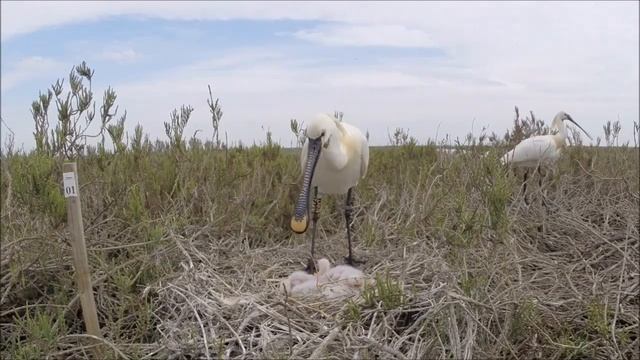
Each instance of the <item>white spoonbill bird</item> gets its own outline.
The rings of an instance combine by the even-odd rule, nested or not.
[[[366,174],[369,160],[369,149],[367,139],[358,128],[338,120],[334,117],[326,114],[319,114],[311,121],[306,130],[306,139],[301,152],[301,165],[303,176],[303,182],[293,217],[290,225],[292,230],[299,234],[305,233],[308,227],[309,217],[309,201],[311,188],[313,187],[313,206],[311,252],[306,271],[310,273],[315,272],[314,251],[318,217],[322,194],[346,194],[345,215],[349,253],[345,260],[349,265],[353,265],[356,261],[353,256],[352,251],[351,225],[352,221],[352,197],[353,189]]]
[[[503,163],[508,163],[518,167],[535,167],[539,165],[552,165],[557,161],[566,144],[567,132],[564,122],[566,120],[570,121],[583,131],[591,140],[593,138],[578,124],[573,120],[571,116],[563,111],[560,111],[553,120],[551,126],[555,133],[550,135],[541,135],[528,138],[516,145],[515,148],[505,154],[502,159]]]
[[[589,139],[592,139],[588,133],[564,111],[559,111],[551,123],[551,128],[555,133],[548,135],[540,135],[531,137],[522,141],[503,156],[502,162],[517,167],[522,167],[527,168],[524,175],[524,179],[523,192],[526,192],[526,183],[528,172],[528,168],[537,168],[540,176],[542,176],[540,166],[549,166],[554,165],[559,158],[566,145],[567,131],[564,121],[567,120],[573,123],[585,133]],[[543,179],[539,178],[540,187]]]

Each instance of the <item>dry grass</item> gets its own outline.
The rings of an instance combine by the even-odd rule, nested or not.
[[[516,230],[501,241],[481,241],[467,248],[454,250],[445,239],[403,239],[378,249],[357,248],[369,259],[363,268],[367,273],[387,275],[402,288],[403,300],[396,308],[384,309],[384,298],[375,298],[367,305],[361,298],[350,302],[301,302],[286,298],[275,282],[303,265],[290,260],[305,258],[307,245],[287,249],[280,247],[239,250],[235,256],[222,262],[210,262],[205,254],[215,253],[219,244],[201,251],[195,248],[193,239],[175,240],[185,244],[185,270],[179,277],[157,288],[161,305],[161,332],[165,354],[197,354],[204,357],[295,358],[370,358],[374,356],[404,358],[565,358],[569,357],[622,358],[637,357],[638,289],[638,212],[633,193],[613,201],[610,193],[593,193],[588,185],[574,182],[594,182],[584,176],[570,184],[561,178],[555,193],[546,197],[549,208],[544,233],[530,236],[527,227],[534,211],[516,200],[507,210]],[[324,239],[321,252],[336,259],[343,255],[344,236],[337,234]],[[247,302],[236,306],[226,306],[225,297],[240,296]],[[605,213],[606,221],[599,224],[592,215]],[[365,217],[370,220],[375,214],[367,213]]]
[[[372,151],[370,176],[358,187],[356,254],[367,259],[362,271],[377,279],[377,286],[348,301],[299,300],[286,297],[277,282],[304,265],[309,247],[304,236],[293,236],[287,227],[297,189],[297,156],[272,144],[225,152],[196,148],[180,154],[150,147],[113,155],[89,155],[79,161],[87,238],[99,313],[107,350],[115,357],[142,358],[460,358],[639,358],[639,334],[638,148],[570,149],[554,174],[550,172],[540,190],[531,179],[531,205],[524,204],[518,177],[497,164],[498,148],[483,157],[479,147],[453,156],[437,156],[434,147],[409,144]],[[84,333],[73,281],[69,241],[56,198],[48,188],[58,189],[59,165],[55,160],[18,154],[3,158],[2,196],[2,355],[11,358],[87,358],[92,347]],[[323,203],[317,253],[339,263],[347,249],[340,199],[327,198]]]

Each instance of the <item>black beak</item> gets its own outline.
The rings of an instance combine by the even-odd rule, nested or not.
[[[593,140],[591,136],[576,122],[572,119],[570,115],[566,114],[566,116],[567,120],[568,120],[574,124],[584,132],[590,140]]]
[[[307,230],[308,226],[309,199],[311,183],[319,156],[322,148],[321,137],[314,139],[308,139],[308,150],[306,162],[304,170],[302,188],[298,198],[294,216],[291,221],[291,229],[298,234],[302,234]]]

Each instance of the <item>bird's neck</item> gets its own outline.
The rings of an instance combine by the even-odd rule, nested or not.
[[[566,135],[567,137],[566,131],[564,127],[561,127],[557,133],[553,135],[553,139],[555,143],[557,149],[563,149],[566,145]]]

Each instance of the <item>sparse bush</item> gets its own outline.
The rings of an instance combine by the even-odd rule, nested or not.
[[[165,132],[169,140],[169,144],[172,150],[181,153],[185,151],[185,146],[183,136],[184,130],[190,118],[191,114],[194,110],[190,105],[186,106],[182,105],[179,113],[177,108],[173,110],[170,115],[170,122],[164,122]]]
[[[389,135],[389,139],[390,145],[395,146],[404,146],[402,145],[414,146],[417,144],[417,140],[413,137],[409,135],[409,131],[401,128],[396,128],[393,135]]]
[[[111,138],[114,150],[117,154],[125,151],[127,147],[126,140],[124,123],[126,119],[126,110],[125,112],[118,121],[114,124],[109,124],[106,128],[107,132]]]
[[[366,285],[362,294],[363,302],[364,300],[363,306],[370,308],[379,306],[385,310],[391,310],[396,309],[402,306],[405,300],[402,286],[390,277],[388,272],[383,276],[379,274],[376,276],[374,285]]]
[[[487,205],[490,227],[498,233],[500,237],[506,235],[509,223],[508,215],[507,213],[509,200],[511,199],[514,186],[505,168],[501,165],[496,153],[492,152],[487,156],[482,159],[482,164],[486,170],[484,178],[481,183],[481,191]]]
[[[304,127],[303,129],[304,123],[305,122],[300,122],[300,123],[295,119],[290,119],[290,128],[296,139],[296,143],[298,147],[302,147],[303,146],[306,139],[306,133]]]
[[[46,94],[39,93],[38,99],[32,102],[31,108],[31,112],[35,125],[35,132],[33,133],[35,142],[35,150],[39,153],[46,154],[51,152],[51,145],[49,141],[49,122],[48,115],[49,107],[53,94],[50,89]]]
[[[532,136],[548,134],[549,132],[549,128],[542,119],[537,119],[532,111],[530,111],[530,115],[521,120],[518,107],[516,105],[515,110],[515,115],[513,128],[507,131],[504,136],[505,145],[510,146],[514,146],[523,140]]]
[[[32,315],[28,306],[24,317],[15,319],[17,329],[16,333],[26,338],[27,346],[15,346],[16,351],[12,354],[12,358],[21,359],[31,359],[44,357],[52,350],[56,348],[58,338],[67,331],[65,324],[64,318],[54,316],[44,311],[36,309]],[[14,337],[11,340],[14,344],[19,343],[19,339]]]
[[[608,121],[603,127],[604,133],[607,146],[618,146],[618,140],[619,134],[621,130],[621,126],[619,120],[614,122]]]
[[[212,121],[213,133],[213,137],[212,137],[215,142],[215,148],[221,148],[221,143],[219,139],[219,129],[220,123],[222,119],[223,113],[219,103],[219,99],[213,100],[213,97],[210,84],[208,86],[209,94],[209,98],[207,101],[211,115]]]
[[[34,137],[37,151],[44,154],[55,155],[68,159],[72,159],[83,153],[86,146],[87,139],[102,136],[102,146],[104,146],[104,132],[111,119],[117,114],[117,107],[113,110],[117,96],[114,90],[109,87],[105,92],[103,99],[103,104],[100,109],[101,124],[97,133],[93,134],[88,132],[93,122],[96,112],[96,107],[91,86],[94,72],[84,61],[80,65],[74,66],[69,75],[69,90],[65,96],[63,92],[64,79],[59,79],[46,94],[39,93],[39,99],[32,103],[31,110],[35,125]],[[48,116],[49,106],[52,100],[55,100],[57,111],[57,121],[55,129],[51,131],[51,136],[47,133],[49,126],[49,120]],[[83,80],[88,81],[88,87],[84,85]]]

